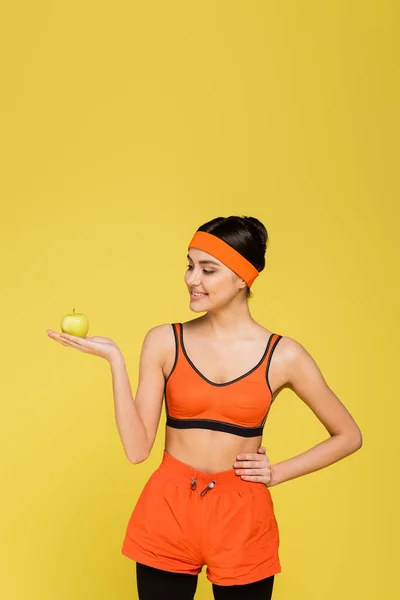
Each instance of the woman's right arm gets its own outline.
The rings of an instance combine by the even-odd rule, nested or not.
[[[165,380],[162,369],[164,362],[168,345],[173,340],[171,327],[168,323],[150,329],[145,336],[140,357],[138,390],[135,398],[133,397],[123,355],[118,352],[110,360],[114,400],[115,416],[118,431],[127,457],[131,463],[136,464],[142,462],[147,459],[155,440],[161,413],[165,384]]]

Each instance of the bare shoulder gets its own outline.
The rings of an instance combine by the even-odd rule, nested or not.
[[[290,383],[290,374],[295,366],[308,359],[313,360],[306,348],[297,340],[289,336],[282,335],[275,350],[276,358],[276,363],[278,361],[287,378],[287,382]]]
[[[149,342],[150,344],[160,348],[167,347],[171,345],[174,340],[174,336],[173,329],[171,323],[166,323],[157,325],[148,330],[145,336],[145,341]]]
[[[302,343],[289,336],[283,336],[276,347],[277,355],[277,362],[279,362],[283,386],[288,387],[296,392],[299,396],[304,398],[305,394],[310,394],[310,390],[317,390],[320,392],[328,387],[324,377],[320,369],[315,360]]]
[[[281,357],[285,362],[289,362],[296,359],[302,351],[306,351],[304,347],[300,342],[289,336],[282,335],[278,345],[277,344],[276,352],[280,352],[279,353]]]
[[[153,361],[155,360],[164,372],[168,369],[171,361],[175,356],[175,337],[173,328],[171,323],[163,323],[160,325],[156,325],[147,331],[143,343],[143,353],[146,359]]]
[[[269,376],[272,389],[274,390],[273,395],[274,400],[283,389],[288,388],[293,389],[293,376],[296,370],[298,371],[304,368],[304,360],[308,357],[313,360],[308,353],[302,344],[290,336],[281,335],[276,344],[273,351],[272,361]]]
[[[150,337],[154,340],[162,341],[163,339],[167,339],[172,331],[172,327],[171,323],[165,323],[163,324],[157,325],[153,327],[147,331],[146,336]]]

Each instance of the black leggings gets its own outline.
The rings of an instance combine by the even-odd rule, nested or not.
[[[171,600],[193,600],[196,591],[198,579],[198,575],[178,573],[162,570],[136,562],[137,586],[138,588],[139,600],[164,600],[167,598]],[[239,585],[223,586],[212,584],[213,594],[215,600],[270,600],[272,596],[273,585],[274,581],[274,575],[252,583]]]

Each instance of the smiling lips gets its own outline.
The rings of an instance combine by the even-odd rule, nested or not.
[[[195,292],[192,291],[190,294],[193,299],[199,299],[208,295],[208,294],[203,293],[199,293]]]

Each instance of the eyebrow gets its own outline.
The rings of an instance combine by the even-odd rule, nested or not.
[[[218,263],[212,260],[201,260],[200,259],[199,264],[213,264],[217,266],[220,266],[220,263]],[[192,260],[189,254],[187,254],[187,258],[190,260]]]

